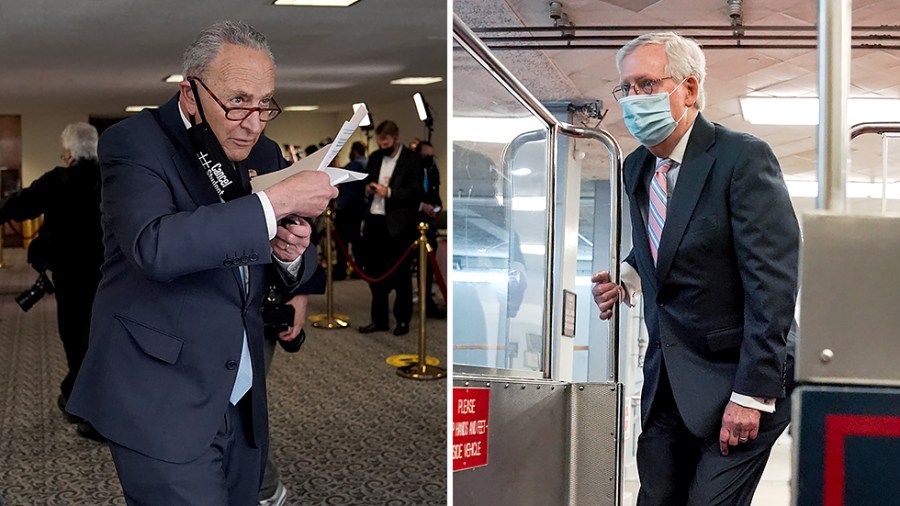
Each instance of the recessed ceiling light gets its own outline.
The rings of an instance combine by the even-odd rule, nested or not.
[[[126,112],[139,112],[143,110],[144,109],[155,109],[159,107],[155,105],[133,105],[131,106],[127,106],[125,109]]]
[[[318,110],[320,106],[314,105],[297,105],[293,106],[287,106],[282,109],[286,112],[306,112]]]
[[[443,81],[443,78],[439,77],[406,77],[404,78],[397,79],[390,81],[390,84],[397,85],[427,85]]]
[[[819,107],[818,98],[814,97],[740,97],[740,104],[745,121],[754,124],[781,125],[817,125],[819,118]],[[900,115],[900,99],[878,98],[849,98],[848,103],[847,122],[851,125],[864,122],[892,121]]]
[[[360,0],[275,0],[272,5],[283,6],[314,6],[337,7],[347,7],[355,3]]]
[[[171,83],[178,83],[183,82],[184,78],[182,74],[172,74],[164,78],[164,82]]]

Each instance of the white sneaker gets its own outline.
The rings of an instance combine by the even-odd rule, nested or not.
[[[258,503],[258,506],[284,506],[286,502],[287,493],[286,489],[281,481],[279,481],[275,492],[270,498],[263,500]]]

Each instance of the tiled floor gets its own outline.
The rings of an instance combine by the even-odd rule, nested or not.
[[[773,448],[770,458],[753,500],[752,506],[786,506],[790,505],[791,453],[791,437],[785,432]],[[623,506],[635,506],[639,483],[635,481],[625,481]]]

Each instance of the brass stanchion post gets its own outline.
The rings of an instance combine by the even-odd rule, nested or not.
[[[327,208],[325,214],[326,220],[326,232],[325,236],[326,260],[326,314],[319,314],[308,317],[314,328],[330,329],[343,328],[349,326],[349,316],[344,314],[334,314],[332,266],[332,237],[333,211]]]
[[[418,281],[419,291],[419,321],[418,362],[397,369],[398,375],[406,378],[422,380],[438,379],[446,377],[446,370],[428,363],[438,363],[434,357],[426,357],[426,299],[427,255],[430,248],[425,234],[429,227],[426,223],[420,223],[418,227],[420,234],[418,241],[419,251]]]

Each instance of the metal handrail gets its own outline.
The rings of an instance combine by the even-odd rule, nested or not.
[[[882,135],[886,133],[900,133],[900,122],[869,122],[865,123],[860,123],[853,125],[850,129],[850,139],[852,140],[860,135],[873,133]]]
[[[605,130],[583,128],[559,121],[491,52],[461,19],[454,12],[453,21],[453,29],[454,39],[513,96],[527,109],[545,123],[551,130],[549,156],[552,161],[555,156],[555,143],[557,132],[570,137],[592,139],[602,143],[610,153],[610,199],[612,220],[610,244],[610,275],[617,284],[620,280],[619,265],[621,234],[621,177],[622,153],[621,148],[613,136]],[[609,381],[618,382],[619,374],[619,307],[614,307],[610,323],[609,368]],[[544,335],[552,335],[550,308],[553,298],[553,284],[547,281],[545,295]],[[555,206],[549,204],[547,229],[549,235],[555,229],[556,219]],[[552,248],[548,251],[546,270],[548,278],[552,275],[555,258]],[[548,195],[555,195],[555,179],[552,174],[548,174]],[[545,343],[545,371],[549,375],[549,343]]]

